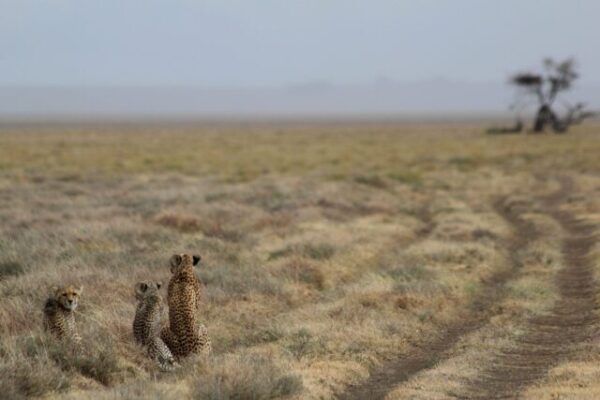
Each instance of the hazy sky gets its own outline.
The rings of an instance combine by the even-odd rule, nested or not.
[[[600,1],[552,0],[484,0],[362,0],[195,0],[0,0],[0,85],[184,85],[238,86],[281,85],[320,81],[344,84],[367,83],[382,78],[408,82],[438,78],[469,81],[502,81],[516,69],[538,66],[541,58],[575,56],[579,63],[584,82],[600,82],[600,53],[597,42],[600,37]]]

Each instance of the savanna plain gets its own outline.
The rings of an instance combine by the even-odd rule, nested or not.
[[[442,399],[455,398],[600,399],[600,336],[598,275],[600,271],[600,125],[595,121],[562,135],[485,135],[482,123],[355,122],[276,122],[133,125],[0,125],[0,398],[126,399]],[[133,340],[132,323],[135,310],[134,283],[143,280],[169,281],[169,256],[185,251],[203,256],[196,271],[203,284],[201,319],[212,339],[212,356],[185,359],[175,372],[161,372]],[[83,285],[83,294],[75,316],[83,347],[74,354],[43,332],[42,309],[53,285]]]

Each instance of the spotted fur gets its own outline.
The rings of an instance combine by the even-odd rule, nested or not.
[[[44,314],[44,328],[57,338],[61,340],[73,341],[78,343],[82,340],[77,331],[74,314],[75,309],[77,308],[83,287],[76,288],[72,286],[64,287],[53,287],[51,296],[46,301],[43,312]]]
[[[162,298],[160,295],[159,290],[162,284],[159,282],[140,282],[135,285],[135,291],[138,302],[133,324],[133,331],[136,342],[146,347],[149,357],[157,362],[160,368],[164,371],[169,371],[174,369],[177,365],[171,352],[160,336],[161,328],[161,318],[164,307]]]
[[[201,304],[201,283],[195,274],[193,268],[200,260],[200,256],[185,254],[173,255],[170,260],[172,276],[168,286],[169,326],[161,331],[161,336],[176,357],[185,357],[191,354],[203,354],[210,353],[212,347],[206,326],[199,324],[198,314]]]

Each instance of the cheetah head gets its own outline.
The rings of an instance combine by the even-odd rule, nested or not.
[[[173,274],[175,274],[180,271],[186,268],[191,268],[199,263],[201,259],[200,255],[180,254],[174,254],[170,259],[170,269]]]
[[[79,299],[81,295],[83,288],[82,286],[77,287],[69,286],[64,287],[55,287],[53,288],[55,300],[59,303],[61,307],[67,310],[72,311],[77,308]]]
[[[162,282],[143,281],[136,283],[135,288],[135,295],[137,300],[142,300],[147,296],[152,294],[156,294],[162,286]]]

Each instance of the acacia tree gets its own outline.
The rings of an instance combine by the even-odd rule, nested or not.
[[[544,73],[536,73],[526,72],[518,73],[511,77],[510,83],[522,89],[526,95],[533,96],[539,105],[536,115],[534,124],[532,129],[534,133],[540,133],[544,131],[546,126],[550,126],[555,132],[560,133],[566,132],[570,125],[581,123],[583,120],[596,114],[586,109],[585,103],[578,103],[573,106],[567,106],[566,114],[562,118],[557,115],[553,108],[556,100],[560,93],[567,91],[571,88],[573,83],[578,77],[574,60],[570,59],[560,62],[548,58],[543,61],[544,69]]]

